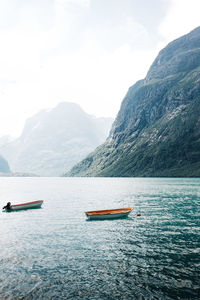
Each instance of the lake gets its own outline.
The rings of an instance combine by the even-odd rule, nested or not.
[[[42,209],[27,210],[7,213],[1,211],[0,222],[0,299],[132,299],[200,299],[200,285],[200,179],[140,178],[10,178],[0,177],[0,203],[2,207],[9,201],[14,204],[43,199],[44,203]],[[87,221],[83,211],[116,208],[133,207],[133,211],[128,218],[108,221]],[[142,216],[137,216],[138,211]]]

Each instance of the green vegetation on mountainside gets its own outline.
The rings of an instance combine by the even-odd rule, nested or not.
[[[180,38],[171,43],[164,49],[160,53],[151,67],[145,79],[138,82],[130,88],[122,103],[121,108],[111,130],[110,135],[105,143],[99,147],[82,161],[71,169],[67,176],[134,176],[199,177],[200,175],[200,27],[199,27],[187,35]]]

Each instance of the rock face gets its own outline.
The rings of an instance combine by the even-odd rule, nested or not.
[[[59,104],[58,106],[51,110],[45,110],[40,112],[31,118],[27,120],[21,136],[17,139],[0,147],[0,152],[9,162],[13,172],[27,173],[31,173],[43,176],[58,176],[63,174],[66,170],[71,168],[76,163],[82,159],[104,141],[108,135],[113,120],[109,118],[96,118],[87,114],[76,104],[64,102]]]
[[[70,176],[165,176],[169,177],[180,176],[192,177],[200,176],[200,26],[188,34],[170,43],[159,54],[149,70],[145,79],[139,81],[130,88],[121,105],[120,110],[114,122],[109,136],[105,143],[99,147],[85,159],[71,169],[72,170],[65,175]]]

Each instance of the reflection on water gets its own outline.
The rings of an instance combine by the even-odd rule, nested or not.
[[[0,299],[199,299],[199,260],[200,248],[199,229],[200,179],[174,179],[84,178],[0,178],[1,194],[0,205],[2,206],[9,201],[13,203],[21,203],[40,199],[44,199],[43,208],[36,210],[30,210],[1,214],[0,223],[1,232],[0,273]],[[83,211],[124,207],[133,207],[133,211],[128,218],[113,220],[87,222]],[[140,217],[136,216],[137,212],[141,213]]]

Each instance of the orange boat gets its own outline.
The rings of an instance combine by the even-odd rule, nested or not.
[[[128,216],[129,214],[132,210],[132,208],[121,208],[119,209],[101,210],[93,211],[89,211],[85,212],[86,215],[88,219],[93,220],[111,219],[123,218],[124,217]]]

